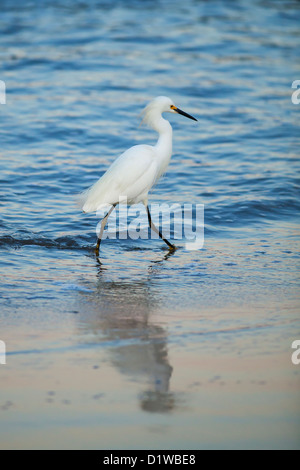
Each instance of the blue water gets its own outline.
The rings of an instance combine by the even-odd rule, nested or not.
[[[125,1],[1,1],[0,25],[0,79],[6,84],[6,104],[0,104],[1,121],[0,132],[0,263],[2,275],[0,281],[0,337],[8,347],[7,364],[0,369],[9,387],[0,392],[1,418],[7,433],[6,447],[54,447],[63,445],[56,432],[72,425],[71,417],[58,408],[50,413],[40,400],[27,403],[10,377],[18,377],[22,387],[40,379],[31,371],[34,363],[55,379],[61,354],[83,354],[83,369],[90,354],[98,357],[97,368],[109,363],[106,379],[111,385],[106,397],[103,421],[95,423],[93,413],[81,408],[83,396],[70,398],[73,416],[78,416],[79,425],[72,444],[85,447],[167,448],[260,447],[299,447],[298,368],[290,365],[291,342],[299,336],[299,176],[299,106],[291,102],[293,80],[300,79],[299,42],[300,3],[295,1]],[[156,133],[140,125],[140,111],[156,95],[170,96],[178,106],[198,119],[198,124],[176,115],[169,116],[174,132],[174,150],[169,169],[151,194],[150,201],[204,204],[205,240],[202,250],[188,251],[184,239],[176,243],[179,248],[170,258],[161,240],[103,240],[101,264],[94,257],[97,217],[81,213],[75,203],[76,195],[95,181],[115,158],[133,144],[156,142]],[[242,355],[262,364],[266,357],[284,358],[280,367],[268,377],[270,387],[263,391],[253,365],[248,379],[255,389],[250,397],[229,387],[223,404],[216,398],[214,419],[209,419],[199,405],[214,395],[211,389],[221,375],[211,363],[210,377],[199,378],[199,362],[217,346],[231,361]],[[230,399],[241,399],[241,428],[236,427],[232,412],[223,420]],[[179,360],[185,355],[197,384],[206,383],[204,390],[185,383],[185,364]],[[124,412],[136,422],[124,442]],[[98,439],[92,434],[84,441],[88,427],[97,426]],[[154,388],[141,392],[140,385],[148,379]],[[33,433],[25,434],[19,426],[22,420]],[[261,421],[253,421],[253,410],[259,409]],[[169,429],[182,425],[182,434],[173,434]],[[288,399],[292,409],[278,411]],[[269,416],[263,412],[263,402],[270,404]],[[235,375],[235,384],[240,380],[238,370],[226,373]],[[66,377],[65,388],[76,389]],[[104,435],[110,427],[115,431],[104,440]],[[76,375],[85,377],[79,363]],[[274,435],[274,421],[282,431]],[[25,402],[32,414],[24,416]],[[168,390],[173,379],[175,383],[172,393]],[[182,387],[175,379],[182,376]],[[120,381],[122,390],[113,384]]]

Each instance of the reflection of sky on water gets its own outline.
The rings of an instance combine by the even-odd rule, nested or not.
[[[4,370],[14,399],[4,394],[2,404],[14,401],[18,406],[1,414],[1,423],[5,422],[4,438],[10,430],[10,443],[31,433],[41,443],[65,441],[77,418],[81,423],[72,436],[72,443],[95,443],[99,431],[111,443],[121,442],[132,419],[139,423],[126,437],[137,442],[146,437],[164,447],[175,444],[198,446],[200,440],[208,446],[238,442],[277,447],[294,443],[297,432],[297,370],[289,368],[290,345],[298,329],[299,293],[299,254],[298,231],[299,197],[299,106],[291,103],[291,83],[299,77],[299,2],[197,1],[93,1],[1,1],[1,77],[7,87],[7,105],[1,105],[0,148],[0,269],[1,335],[5,330],[13,351],[29,351],[24,359],[21,353],[9,356],[13,363],[10,379],[7,366]],[[175,103],[199,119],[197,126],[170,115],[174,133],[174,152],[168,172],[151,194],[150,202],[205,203],[205,241],[203,251],[189,252],[181,243],[178,251],[169,259],[159,240],[104,240],[100,273],[93,254],[97,217],[80,214],[74,203],[74,195],[96,180],[117,155],[134,144],[155,142],[156,134],[140,125],[139,114],[149,99],[162,94],[170,96]],[[72,402],[68,410],[41,400],[45,380],[49,390]],[[105,388],[103,403],[90,397],[98,394],[98,385]],[[148,422],[162,433],[142,434]],[[191,410],[179,410],[180,395]],[[224,373],[218,362],[227,356]],[[89,369],[90,363],[98,363],[99,369]],[[141,413],[142,408],[157,413]],[[96,404],[102,413],[94,414]],[[62,379],[61,390],[55,379]],[[105,427],[100,426],[105,415]]]

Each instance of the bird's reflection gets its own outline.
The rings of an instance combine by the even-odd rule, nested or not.
[[[164,327],[151,321],[151,313],[157,305],[158,300],[151,290],[151,269],[145,280],[132,282],[108,280],[107,274],[109,270],[104,264],[98,263],[98,279],[92,293],[81,292],[90,306],[81,317],[81,323],[87,336],[91,333],[100,341],[111,342],[110,355],[110,361],[119,371],[138,383],[143,383],[144,390],[139,394],[140,405],[143,410],[151,412],[169,412],[176,406],[174,396],[170,391],[170,381],[172,373],[172,368],[169,362],[167,343],[167,333]]]
[[[149,266],[149,270],[151,271],[154,265],[158,263],[159,264],[163,263],[162,262],[167,260],[173,256],[179,248],[177,247],[173,247],[175,248],[165,250],[165,254],[160,257],[160,258],[153,260],[151,265]],[[98,276],[103,271],[104,271],[108,269],[105,264],[105,263],[102,262],[101,255],[96,255],[96,260],[98,271]]]

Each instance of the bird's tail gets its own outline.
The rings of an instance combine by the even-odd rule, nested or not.
[[[88,197],[90,190],[90,188],[87,188],[87,189],[80,193],[76,194],[75,199],[76,206],[82,209],[84,213],[85,212],[88,212],[84,207]]]

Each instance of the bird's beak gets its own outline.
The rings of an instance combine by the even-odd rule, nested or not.
[[[197,119],[185,112],[173,105],[172,104],[171,108],[173,111],[186,117],[195,121],[197,121]]]

